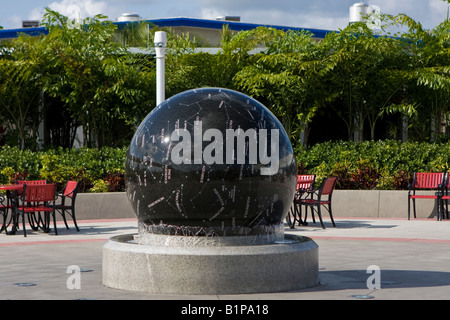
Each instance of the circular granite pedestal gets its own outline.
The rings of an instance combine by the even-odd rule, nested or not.
[[[249,245],[236,245],[227,241],[223,243],[203,245],[185,243],[181,244],[177,241],[162,241],[170,244],[166,245],[160,241],[154,245],[135,243],[133,235],[122,235],[110,239],[103,247],[103,266],[102,281],[104,285],[113,288],[132,291],[166,294],[234,294],[289,291],[312,287],[319,284],[318,275],[318,245],[310,238],[286,235],[284,241],[278,243]],[[166,236],[166,240],[171,240],[174,236]]]

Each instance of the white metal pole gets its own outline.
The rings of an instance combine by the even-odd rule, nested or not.
[[[156,100],[157,106],[165,100],[165,51],[167,44],[167,37],[166,32],[162,31],[156,31],[154,38],[154,42],[156,54]]]

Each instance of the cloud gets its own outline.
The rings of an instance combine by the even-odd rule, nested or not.
[[[108,7],[106,2],[101,1],[97,2],[90,0],[64,0],[60,2],[54,2],[50,3],[48,7],[53,10],[58,12],[74,20],[79,14],[83,18],[95,16],[96,14],[105,13]]]
[[[359,0],[266,0],[135,0],[18,0],[20,6],[13,4],[9,7],[5,2],[5,9],[0,12],[0,19],[5,27],[9,26],[10,22],[14,22],[14,28],[21,24],[18,15],[23,19],[42,19],[45,5],[75,19],[78,11],[82,19],[101,13],[114,20],[124,12],[136,12],[146,19],[181,16],[214,19],[218,16],[230,15],[235,16],[240,16],[242,22],[283,25],[299,27],[335,30],[345,27],[348,22],[350,6]],[[376,5],[380,7],[382,12],[392,14],[404,13],[423,24],[424,28],[432,28],[444,20],[447,14],[448,3],[441,0],[364,0],[370,5]]]
[[[448,11],[450,7],[449,5],[440,0],[430,0],[428,4],[430,12],[429,16],[430,20],[434,23],[433,27],[439,23],[443,22],[447,17]]]
[[[34,8],[28,15],[28,19],[31,20],[42,20],[43,10],[44,9],[38,8]]]
[[[314,1],[294,0],[283,0],[273,1],[263,0],[259,2],[231,0],[227,1],[209,0],[198,0],[202,5],[202,18],[214,19],[218,16],[231,15],[240,16],[242,22],[281,25],[296,27],[302,27],[320,29],[327,29],[336,30],[340,28],[344,28],[348,23],[349,15],[349,6],[341,0],[338,4],[324,0]],[[237,4],[242,1],[242,5]]]
[[[6,21],[7,23],[7,25],[11,25],[15,27],[17,27],[21,26],[22,22],[22,18],[18,15],[11,15],[13,16],[9,16]]]
[[[422,0],[418,1],[404,0],[398,0],[394,1],[390,0],[373,0],[368,4],[376,4],[381,8],[381,12],[383,13],[395,15],[402,13],[421,23],[426,28],[433,28],[445,20],[449,5],[441,0]]]
[[[107,1],[83,0],[63,0],[61,1],[55,1],[50,3],[47,7],[64,15],[72,19],[92,17],[98,14],[102,14],[107,15],[109,19],[114,20],[122,13],[118,7],[108,5]],[[38,20],[42,20],[45,11],[43,7],[39,7],[33,9],[29,14],[29,19]]]
[[[261,0],[257,1],[241,0],[185,0],[191,3],[200,5],[202,17],[210,19],[218,16],[231,15],[241,17],[241,21],[246,22],[275,24],[300,27],[334,30],[346,27],[348,23],[350,6],[359,1],[357,0],[317,0],[313,1],[309,0]],[[425,28],[432,28],[446,19],[448,4],[441,0],[398,0],[394,1],[390,0],[366,0],[365,2],[370,5],[379,7],[382,13],[386,13],[394,15],[403,13],[422,23]]]

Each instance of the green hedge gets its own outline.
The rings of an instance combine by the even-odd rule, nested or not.
[[[320,143],[306,150],[298,151],[296,155],[300,173],[315,173],[319,183],[325,176],[338,176],[337,188],[344,189],[381,189],[385,190],[400,189],[407,189],[410,180],[413,172],[444,172],[449,168],[450,156],[450,143],[428,143],[410,142],[404,143],[392,140],[385,140],[381,141],[351,142],[344,141]]]
[[[444,172],[449,168],[450,156],[450,143],[427,143],[411,142],[403,143],[391,140],[382,141],[352,142],[341,141],[320,143],[306,150],[298,150],[296,154],[299,173],[316,173],[318,184],[327,176],[338,176],[338,189],[381,189],[385,190],[400,189],[406,189],[414,171]],[[17,179],[46,179],[51,182],[63,184],[70,179],[82,181],[82,192],[103,192],[124,191],[124,164],[127,148],[75,149],[54,149],[46,151],[34,152],[6,146],[0,149],[0,183],[8,183]]]
[[[105,147],[100,149],[80,148],[82,149],[65,149],[59,148],[46,151],[33,152],[26,150],[19,150],[18,148],[5,146],[0,151],[0,183],[8,183],[12,182],[16,179],[21,179],[34,180],[43,179],[63,185],[68,180],[82,181],[81,192],[103,192],[124,191],[124,164],[127,148],[109,148]]]

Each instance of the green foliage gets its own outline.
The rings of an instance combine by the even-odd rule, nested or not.
[[[128,52],[125,46],[113,41],[117,27],[110,21],[105,20],[105,16],[100,15],[85,19],[80,25],[75,25],[65,17],[54,11],[47,9],[44,19],[44,24],[49,30],[49,34],[43,40],[47,49],[46,54],[47,67],[51,70],[51,77],[45,77],[44,91],[51,96],[60,99],[70,111],[72,116],[78,120],[83,126],[86,134],[87,146],[94,147],[100,147],[104,145],[114,145],[114,140],[110,134],[116,127],[121,125],[120,119],[132,124],[136,121],[135,116],[138,110],[132,110],[137,107],[145,108],[150,104],[143,101],[142,97],[149,99],[147,86],[152,83],[148,77],[145,67],[145,59],[134,57]]]
[[[108,182],[102,179],[94,180],[93,187],[88,191],[92,193],[97,193],[108,192],[108,188],[109,186]]]
[[[393,140],[386,140],[382,141],[349,142],[341,141],[320,143],[309,149],[297,153],[297,160],[303,172],[315,173],[319,182],[324,178],[331,175],[338,176],[338,188],[349,189],[406,189],[410,178],[413,172],[444,172],[449,169],[450,159],[450,143],[428,143],[410,142],[404,143]]]
[[[267,45],[267,50],[263,53],[255,55],[251,64],[244,67],[235,75],[234,79],[239,89],[243,90],[264,103],[281,121],[292,141],[296,141],[301,131],[305,129],[304,125],[310,121],[314,115],[317,107],[316,97],[321,95],[320,79],[317,74],[319,67],[317,59],[317,46],[312,38],[312,34],[307,32],[285,32],[268,28],[259,28],[253,31],[253,36],[258,38]]]
[[[318,144],[308,149],[299,149],[296,154],[299,172],[303,174],[312,173],[316,174],[318,184],[327,176],[338,176],[337,187],[341,189],[364,189],[400,190],[406,189],[414,172],[444,172],[449,170],[450,158],[450,142],[444,143],[428,143],[410,142],[404,143],[394,140],[379,141],[351,142],[346,141],[328,142]],[[100,149],[91,148],[71,149],[60,148],[37,152],[25,151],[18,148],[5,146],[0,151],[0,183],[9,183],[17,179],[37,180],[42,179],[63,184],[70,179],[82,182],[82,192],[113,192],[125,190],[124,177],[124,165],[127,148],[116,148],[104,147]]]
[[[99,189],[100,185],[104,186],[99,190],[108,191],[124,191],[124,164],[127,148],[115,148],[105,147],[98,149],[93,148],[67,149],[60,148],[37,152],[25,151],[18,148],[5,146],[0,151],[0,183],[10,183],[17,179],[39,180],[43,179],[63,185],[68,180],[82,181],[81,191],[85,192],[95,187],[94,191]],[[99,182],[101,179],[104,183]]]
[[[168,45],[166,59],[166,97],[197,87],[223,87],[242,91],[261,101],[281,120],[295,148],[308,145],[308,133],[318,115],[333,113],[346,126],[348,139],[375,138],[379,122],[401,117],[409,123],[409,139],[421,141],[436,141],[450,136],[441,130],[447,126],[450,103],[450,20],[446,19],[432,30],[425,30],[419,22],[401,14],[397,16],[382,15],[383,27],[401,26],[405,32],[395,37],[377,35],[363,23],[352,24],[337,32],[331,32],[318,42],[310,32],[283,31],[265,27],[234,33],[225,25],[222,31],[222,41],[217,54],[196,53],[196,48],[206,45],[204,40],[191,37],[187,34],[177,35],[168,29]],[[47,9],[42,23],[49,31],[48,36],[32,37],[23,36],[0,45],[0,120],[8,125],[7,143],[36,149],[38,138],[51,146],[72,147],[75,129],[82,125],[85,146],[94,147],[127,145],[136,126],[155,106],[155,64],[153,56],[129,53],[129,46],[147,46],[152,43],[154,28],[149,31],[147,23],[132,23],[120,29],[103,15],[88,18],[79,23],[71,20],[57,12]],[[37,126],[44,117],[51,131],[44,139],[37,134]],[[389,131],[389,137],[400,140],[399,124],[395,123]],[[262,48],[262,52],[255,54],[253,50]],[[53,115],[53,128],[49,119]]]
[[[16,179],[20,179],[24,178],[32,180],[38,179],[39,175],[39,171],[40,163],[38,156],[33,152],[29,150],[22,150],[16,147],[3,146],[0,152],[0,181],[3,183],[8,183],[12,182]]]
[[[397,37],[376,36],[365,24],[353,24],[318,41],[308,32],[284,31],[263,27],[234,34],[225,26],[222,32],[221,48],[217,54],[194,53],[202,41],[185,35],[178,36],[170,32],[166,60],[167,97],[185,90],[200,87],[223,87],[242,91],[261,101],[280,119],[289,135],[299,161],[299,171],[317,173],[318,181],[329,175],[337,175],[339,188],[366,189],[405,189],[413,171],[444,171],[448,169],[450,144],[445,142],[450,135],[444,132],[450,121],[450,20],[446,19],[433,30],[424,30],[420,23],[404,15],[392,16],[384,15],[382,23],[404,27],[408,30]],[[49,30],[48,36],[33,38],[23,36],[0,45],[0,121],[8,126],[9,138],[18,148],[5,146],[0,152],[0,181],[5,183],[18,179],[42,179],[62,183],[69,179],[83,181],[82,191],[123,191],[123,175],[124,149],[103,147],[127,145],[135,128],[155,105],[155,65],[153,57],[128,52],[126,45],[144,45],[152,40],[152,34],[146,34],[147,24],[136,24],[125,30],[119,30],[101,14],[77,24],[57,12],[47,10],[43,23]],[[409,143],[401,143],[395,140],[351,142],[325,142],[306,149],[308,131],[317,115],[333,112],[346,126],[349,140],[353,140],[355,131],[363,141],[364,128],[369,126],[372,141],[379,121],[394,115],[409,122]],[[63,130],[70,139],[55,139],[48,151],[31,152],[23,149],[36,149],[38,123],[53,114],[59,123],[46,138],[53,139]],[[87,146],[96,148],[67,149],[54,146],[72,147],[74,129],[82,125]],[[253,54],[248,53],[258,47],[266,47],[262,53]],[[391,135],[395,139],[401,138],[397,132]],[[307,138],[301,144],[300,134]]]
[[[94,147],[126,145],[132,137],[133,129],[154,106],[154,63],[152,57],[130,53],[125,46],[117,42],[122,35],[134,44],[142,40],[142,30],[146,30],[148,36],[148,26],[140,24],[124,35],[125,30],[118,31],[116,26],[102,15],[84,19],[81,23],[71,20],[57,12],[47,9],[42,23],[48,30],[48,35],[36,37],[21,35],[16,39],[2,43],[0,57],[0,123],[9,127],[7,141],[12,145],[18,145],[21,149],[30,148],[37,149],[37,137],[53,146],[60,146],[64,140],[64,147],[72,147],[76,128],[82,125],[85,146]],[[52,132],[45,137],[38,135],[38,126],[44,119]]]
[[[30,37],[21,35],[17,40],[13,47],[6,43],[4,55],[0,60],[0,123],[7,125],[10,130],[16,134],[15,143],[24,149],[28,138],[35,138],[39,121],[41,115],[38,108],[38,103],[40,100],[39,89],[35,84],[40,82],[42,77],[42,72],[40,69],[40,64],[41,58],[38,53],[39,41]]]

